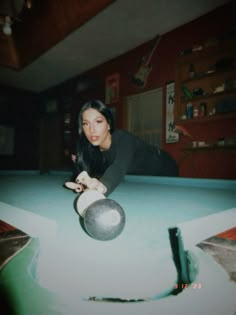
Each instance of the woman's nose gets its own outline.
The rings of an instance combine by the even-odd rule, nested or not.
[[[94,124],[90,124],[90,132],[94,132],[95,130]]]

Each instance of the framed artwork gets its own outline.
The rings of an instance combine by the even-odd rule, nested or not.
[[[107,104],[111,104],[115,103],[119,101],[119,88],[120,74],[116,73],[112,75],[111,75],[106,78],[105,85],[105,103]]]
[[[5,155],[10,156],[14,155],[15,151],[15,128],[10,126],[0,125],[0,155]]]
[[[179,141],[179,134],[174,131],[175,129],[174,115],[175,95],[175,82],[173,81],[166,83],[166,143],[175,143]]]

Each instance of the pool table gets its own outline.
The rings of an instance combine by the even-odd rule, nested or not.
[[[231,279],[225,269],[208,253],[198,246],[204,240],[236,226],[236,181],[227,180],[133,176],[126,176],[122,182],[109,197],[119,203],[125,211],[126,223],[123,231],[118,237],[110,241],[101,241],[93,239],[84,230],[74,206],[79,195],[67,189],[62,185],[71,177],[69,172],[52,172],[45,174],[35,171],[0,171],[0,219],[29,235],[31,240],[2,267],[0,274],[0,287],[10,314],[25,315],[51,315],[64,314],[68,315],[119,314],[131,315],[164,314],[195,314],[234,315],[236,311],[236,282]],[[181,233],[181,240],[185,254],[190,252],[197,271],[191,283],[183,283],[184,290],[177,294],[166,294],[179,285],[177,271],[170,242],[170,229],[176,227]]]

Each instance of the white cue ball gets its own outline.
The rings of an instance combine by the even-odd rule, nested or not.
[[[106,199],[106,198],[103,194],[96,190],[91,189],[87,189],[81,194],[77,201],[77,206],[76,208],[78,213],[79,213],[83,218],[85,214],[85,210],[94,202],[101,199]]]

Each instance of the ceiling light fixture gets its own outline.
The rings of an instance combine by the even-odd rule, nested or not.
[[[11,25],[12,23],[11,18],[10,16],[6,16],[5,19],[2,30],[4,34],[9,36],[12,35],[12,30]]]
[[[25,6],[29,9],[31,9],[32,5],[32,1],[30,0],[26,0],[25,2]]]

